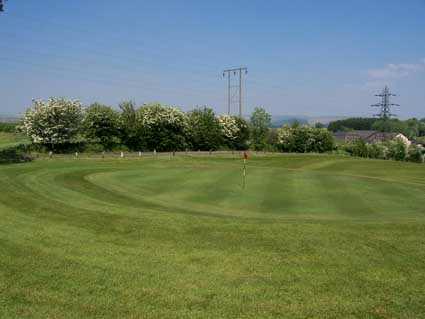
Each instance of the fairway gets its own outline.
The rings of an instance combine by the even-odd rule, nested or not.
[[[425,167],[419,164],[320,155],[286,155],[254,156],[248,161],[246,188],[242,190],[242,160],[231,156],[178,156],[109,159],[79,158],[40,159],[32,163],[0,166],[0,318],[364,318],[425,318]]]

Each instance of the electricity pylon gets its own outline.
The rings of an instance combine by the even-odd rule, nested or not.
[[[391,103],[390,101],[390,97],[393,96],[397,96],[389,91],[388,85],[387,87],[386,85],[380,94],[377,94],[374,96],[381,97],[381,102],[376,104],[370,105],[373,107],[378,107],[380,112],[374,115],[377,116],[381,118],[382,119],[388,119],[396,115],[391,113],[391,107],[394,106],[400,106],[399,104]]]
[[[238,103],[239,117],[242,117],[243,113],[243,75],[246,75],[248,71],[246,67],[235,68],[227,69],[223,71],[223,78],[227,75],[228,85],[228,114],[230,115],[233,104]],[[232,85],[232,77],[238,77],[238,85]]]

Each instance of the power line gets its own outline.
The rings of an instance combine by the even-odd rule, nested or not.
[[[228,99],[228,114],[231,115],[232,104],[233,106],[236,102],[238,105],[239,117],[242,117],[243,113],[243,75],[247,75],[248,71],[246,67],[241,67],[237,68],[233,68],[227,69],[223,71],[223,78],[227,75],[228,87],[227,93]],[[237,77],[237,85],[232,85],[232,78]],[[234,98],[237,96],[237,99]]]
[[[4,11],[5,3],[4,5],[5,0],[0,0],[0,12],[4,12]]]
[[[10,63],[14,63],[20,66],[24,65],[34,67],[40,69],[44,75],[44,73],[50,73],[55,75],[60,76],[61,79],[66,80],[68,79],[67,72],[76,74],[78,78],[86,82],[90,82],[97,85],[107,85],[115,87],[119,85],[125,85],[126,87],[130,87],[138,89],[146,89],[144,90],[153,89],[158,89],[166,91],[170,91],[181,92],[181,89],[161,88],[157,86],[147,85],[141,85],[140,82],[127,79],[118,79],[115,77],[104,77],[103,75],[95,74],[90,74],[74,68],[70,68],[66,66],[49,66],[42,64],[18,59],[14,58],[15,59],[7,58],[2,58],[3,62]],[[205,95],[200,92],[195,92],[192,90],[187,89],[185,95],[195,96],[197,97]]]
[[[94,54],[98,55],[121,59],[126,61],[131,60],[147,65],[158,66],[165,66],[169,69],[176,69],[176,65],[162,61],[157,63],[151,63],[155,61],[151,59],[147,60],[145,55],[148,53],[170,59],[170,54],[164,54],[164,52],[174,52],[173,48],[169,47],[165,47],[159,48],[149,47],[149,52],[142,49],[143,47],[147,48],[146,43],[137,39],[132,39],[132,42],[138,47],[132,49],[135,53],[139,53],[145,58],[141,59],[133,56],[122,56],[114,55],[109,52],[95,50],[97,51],[91,50]],[[85,46],[90,45],[90,49],[92,49],[91,45],[94,43],[101,45],[111,46],[110,39],[113,38],[121,42],[122,36],[126,33],[116,32],[108,32],[108,40],[97,38],[90,39],[90,43],[79,40],[78,44],[82,44]],[[48,19],[48,24],[49,26],[53,25],[66,31],[78,35],[82,34],[87,35],[87,28],[81,28],[74,25],[72,26]],[[205,59],[200,59],[194,55],[191,60],[195,59],[200,61],[196,65],[196,72],[189,72],[192,75],[198,76],[207,72],[208,73],[217,68],[216,65],[205,63]],[[21,13],[20,16],[13,17],[28,22],[29,21],[43,27],[47,20],[27,15]],[[268,83],[265,88],[268,89],[285,90],[285,88]],[[251,79],[250,84],[263,85],[261,83]],[[65,47],[74,49],[79,47],[77,46],[70,46],[68,42]],[[90,53],[90,50],[85,49],[85,53]],[[59,45],[64,46],[63,41]],[[51,40],[50,43],[54,43]]]

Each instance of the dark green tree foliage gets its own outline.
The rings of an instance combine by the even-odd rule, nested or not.
[[[143,146],[141,136],[141,131],[137,121],[136,114],[136,110],[135,103],[131,101],[123,101],[119,106],[121,111],[120,116],[120,137],[123,144],[131,150],[141,150]]]
[[[250,118],[251,143],[251,147],[255,150],[262,150],[266,147],[267,143],[268,132],[269,132],[271,125],[271,115],[266,112],[264,108],[256,107]]]
[[[211,108],[203,107],[205,108],[199,108],[194,110],[188,114],[188,129],[187,127],[188,138],[191,148],[195,150],[207,151],[212,150],[217,150],[221,146],[223,141],[220,127],[219,122]]]
[[[137,117],[137,126],[140,130],[141,134],[140,136],[143,147],[143,149],[149,150],[166,151],[175,151],[184,150],[188,147],[187,136],[187,115],[178,109],[158,104],[147,104],[137,110],[136,119]]]
[[[28,162],[32,160],[32,158],[29,154],[29,146],[24,144],[20,144],[20,145],[13,146],[5,148],[0,149],[0,164],[20,163],[24,162]]]
[[[349,118],[347,119],[334,121],[329,123],[328,128],[330,131],[335,132],[340,131],[361,130],[372,130],[373,128],[374,123],[379,120],[376,118]]]
[[[397,119],[381,119],[374,123],[373,128],[375,130],[383,132],[388,132],[401,133],[410,139],[415,139],[422,136],[425,136],[425,122],[416,118],[412,118],[404,121]]]
[[[93,103],[86,111],[83,123],[84,133],[87,138],[92,142],[101,144],[105,150],[111,150],[115,145],[119,144],[120,127],[119,122],[120,122],[119,113],[114,110],[110,107],[96,103]]]
[[[16,131],[17,123],[1,122],[0,123],[0,132],[5,132],[12,133]]]

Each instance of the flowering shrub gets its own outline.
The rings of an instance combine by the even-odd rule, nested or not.
[[[424,163],[424,158],[425,148],[419,145],[411,145],[409,148],[407,156],[407,161],[419,163]]]
[[[47,101],[35,100],[32,107],[25,113],[21,128],[27,135],[33,143],[44,145],[53,149],[56,145],[72,143],[78,134],[83,116],[83,110],[79,101],[71,100],[67,100],[63,98],[51,98]]]
[[[232,149],[247,149],[247,142],[249,138],[249,127],[246,121],[239,117],[227,115],[223,115],[218,118],[223,138],[224,144]]]
[[[412,144],[408,145],[404,140],[397,138],[390,141],[373,143],[374,144],[367,143],[359,139],[349,143],[339,146],[339,150],[343,150],[352,156],[372,158],[375,159],[384,159],[400,161],[407,161],[419,163],[424,163],[424,155],[425,149],[421,146]]]
[[[184,150],[187,146],[187,142],[186,138],[188,125],[187,121],[187,117],[185,113],[174,107],[161,106],[160,104],[147,104],[136,111],[136,123],[141,132],[141,137],[144,147],[150,150],[167,151]]]
[[[306,126],[283,126],[277,133],[277,142],[278,146],[282,151],[289,152],[297,152],[301,153],[310,152],[315,152],[320,153],[330,151],[333,149],[334,145],[333,137],[327,129],[321,128],[314,128]]]

